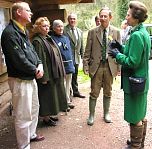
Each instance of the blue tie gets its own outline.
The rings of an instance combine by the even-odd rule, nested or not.
[[[102,46],[103,44],[102,51],[102,62],[105,63],[106,61],[106,41],[107,43],[106,38],[106,29],[104,29],[103,32],[103,37]]]

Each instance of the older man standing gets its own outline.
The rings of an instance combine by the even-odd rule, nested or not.
[[[80,58],[83,58],[83,51],[84,53],[83,44],[83,37],[82,32],[77,26],[76,28],[77,19],[77,15],[74,13],[72,13],[68,15],[68,24],[69,25],[65,26],[64,30],[64,34],[68,36],[69,37],[72,51],[72,54],[74,58],[75,73],[73,73],[72,78],[72,85],[73,95],[74,97],[85,98],[85,96],[81,95],[78,89],[78,84],[77,79],[78,73],[78,69],[80,62]]]
[[[100,10],[99,14],[101,25],[95,28],[90,30],[88,33],[88,35],[86,47],[83,59],[83,69],[85,74],[89,74],[91,78],[91,91],[89,101],[89,110],[90,112],[89,117],[87,123],[89,125],[93,125],[94,121],[94,116],[96,103],[97,99],[99,96],[101,88],[103,87],[103,102],[104,120],[106,123],[110,123],[111,119],[109,114],[109,110],[112,93],[112,87],[113,79],[117,74],[119,70],[119,67],[115,60],[111,58],[108,54],[109,49],[108,47],[108,43],[110,39],[115,39],[119,41],[120,41],[120,34],[119,30],[109,24],[112,17],[111,12],[111,11],[108,7],[104,7]]]
[[[8,25],[4,30],[2,34],[1,41],[3,53],[4,53],[7,67],[8,77],[8,81],[10,89],[12,93],[13,111],[15,118],[15,128],[18,146],[19,149],[30,149],[30,141],[40,141],[44,140],[44,136],[38,136],[36,133],[36,129],[38,121],[39,103],[38,99],[37,86],[35,78],[40,79],[43,75],[43,67],[41,62],[33,48],[33,47],[29,40],[25,27],[27,23],[31,22],[32,13],[29,6],[27,2],[18,2],[13,4],[12,9],[12,19]]]

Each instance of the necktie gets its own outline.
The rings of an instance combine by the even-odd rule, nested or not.
[[[72,32],[72,36],[75,44],[76,44],[76,36],[74,30],[74,28],[71,28]]]
[[[103,43],[102,54],[102,62],[105,63],[106,59],[106,41],[107,43],[106,38],[106,29],[104,29],[103,32],[103,38],[102,45]]]

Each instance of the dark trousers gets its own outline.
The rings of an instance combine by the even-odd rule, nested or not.
[[[72,86],[73,94],[78,94],[79,93],[78,88],[77,75],[78,77],[78,70],[79,64],[75,64],[74,67],[75,65],[75,73],[73,73],[72,78]]]

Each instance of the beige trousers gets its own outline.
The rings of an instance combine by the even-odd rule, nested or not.
[[[93,98],[97,99],[99,96],[101,88],[103,88],[103,96],[110,97],[111,97],[112,93],[112,92],[113,76],[112,76],[109,66],[108,62],[104,63],[104,64],[101,62],[99,67],[96,73],[93,77],[92,79],[91,77],[91,91],[90,96]]]
[[[66,93],[67,104],[68,103],[72,102],[71,101],[70,96],[70,91],[72,78],[72,73],[68,74],[66,74],[65,81],[64,82]]]
[[[15,118],[15,128],[18,146],[19,149],[30,149],[30,139],[36,137],[36,129],[38,121],[39,103],[37,91],[37,85],[35,79],[33,80],[23,80],[16,78],[9,77],[8,79],[8,83],[11,91],[12,93],[13,114]]]

